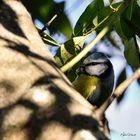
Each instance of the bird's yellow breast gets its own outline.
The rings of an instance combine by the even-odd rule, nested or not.
[[[88,76],[83,74],[79,76],[73,83],[74,86],[76,90],[82,94],[85,98],[88,98],[90,94],[94,93],[93,92],[96,88],[97,83],[99,79],[100,78],[98,78],[94,76]]]

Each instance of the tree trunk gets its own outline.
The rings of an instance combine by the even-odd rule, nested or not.
[[[96,116],[95,109],[77,92],[73,88],[71,84],[64,75],[58,68],[55,63],[52,57],[46,49],[44,44],[41,39],[32,22],[29,14],[26,10],[24,6],[17,0],[5,0],[0,3],[0,72],[0,139],[3,140],[72,140],[90,140],[88,139],[97,140],[108,140],[108,132],[106,132],[100,124],[99,120]]]

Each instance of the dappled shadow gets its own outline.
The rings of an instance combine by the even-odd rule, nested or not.
[[[104,135],[99,129],[98,127],[99,125],[97,121],[93,118],[89,116],[87,116],[83,114],[71,115],[70,111],[69,111],[68,107],[71,102],[71,98],[67,95],[61,90],[55,87],[50,87],[50,89],[49,89],[54,96],[55,94],[56,99],[55,103],[52,104],[51,107],[45,109],[41,114],[39,108],[38,110],[34,110],[34,112],[27,123],[25,124],[23,128],[28,130],[28,134],[29,140],[32,140],[38,138],[43,131],[44,126],[47,126],[49,129],[49,125],[51,124],[55,124],[54,125],[58,123],[72,130],[71,136],[71,140],[77,132],[83,129],[90,131],[95,137],[99,138],[99,132],[101,136],[104,137],[104,140],[108,140],[107,139]],[[40,118],[39,115],[39,113],[40,114]]]
[[[42,71],[45,75],[40,77],[30,86],[31,89],[36,87],[41,88],[39,87],[45,86],[48,91],[55,97],[55,102],[53,102],[47,109],[47,107],[42,111],[40,112],[41,108],[36,104],[28,100],[22,99],[21,98],[13,105],[8,106],[8,107],[1,110],[0,111],[1,117],[0,122],[1,136],[1,140],[3,135],[2,130],[2,126],[3,120],[10,110],[16,106],[21,105],[28,109],[32,109],[32,113],[30,117],[24,126],[22,126],[21,130],[23,129],[27,129],[28,131],[27,135],[28,139],[28,140],[32,140],[36,139],[41,135],[44,130],[43,129],[44,127],[48,127],[49,129],[49,125],[58,123],[66,127],[67,128],[71,129],[71,140],[76,134],[76,133],[83,129],[86,130],[90,131],[94,136],[98,138],[98,134],[100,133],[100,135],[104,138],[99,140],[107,140],[106,136],[100,131],[98,127],[99,125],[95,118],[82,114],[72,115],[69,109],[69,105],[72,104],[72,100],[70,96],[69,96],[64,92],[65,90],[60,89],[59,86],[54,84],[53,80],[61,78],[54,75],[53,74],[51,75],[47,73],[42,69]],[[29,58],[33,58],[44,61],[53,65],[57,65],[54,62],[47,59],[29,50],[30,49],[26,46],[13,43],[9,44],[8,48],[14,51],[16,51],[22,54],[28,58],[31,62],[34,65],[38,68],[41,69],[37,64]]]
[[[51,64],[49,65],[55,66],[57,67],[56,63],[53,61],[49,59],[46,58],[48,57],[44,57],[32,51],[31,52],[29,46],[27,46],[23,44],[19,44],[15,42],[5,38],[1,37],[0,38],[0,39],[4,40],[9,43],[8,44],[6,47],[12,50],[22,54],[23,55],[27,57],[30,62],[43,72],[45,73],[46,72],[31,59],[32,58],[39,60],[41,60],[45,62]],[[57,68],[56,70],[58,71]]]
[[[10,47],[10,45],[8,46],[9,48],[22,54],[29,58],[29,57],[32,58],[44,61],[52,65],[56,66],[56,62],[55,64],[52,60],[47,59],[47,56],[46,58],[34,52],[30,51],[29,47],[22,44],[16,44],[16,42],[14,46],[13,43]],[[31,59],[30,60],[31,62]]]
[[[48,107],[44,108],[46,109],[41,110],[42,108],[36,104],[31,101],[26,99],[26,100],[21,97],[20,97],[16,103],[13,103],[7,106],[2,109],[0,109],[0,139],[3,139],[4,135],[2,128],[3,124],[3,122],[9,113],[12,109],[19,105],[22,106],[28,110],[28,109],[32,110],[31,116],[25,124],[19,129],[27,129],[28,131],[27,135],[29,140],[34,140],[38,138],[43,130],[44,125],[45,126],[49,127],[49,125],[53,123],[54,124],[58,122],[60,124],[72,130],[72,134],[71,139],[79,130],[84,129],[88,130],[96,137],[98,137],[96,133],[96,132],[100,132],[101,134],[104,138],[104,140],[108,140],[107,139],[103,133],[99,130],[98,125],[99,125],[95,118],[82,114],[72,115],[69,109],[70,105],[73,104],[72,99],[69,95],[65,93],[65,89],[60,89],[58,85],[54,84],[53,80],[55,79],[59,79],[59,77],[62,81],[62,76],[58,77],[52,74],[52,75],[49,74],[44,70],[36,63],[30,58],[34,58],[36,60],[40,60],[50,64],[52,66],[59,72],[56,67],[56,65],[53,61],[46,58],[32,51],[31,51],[29,47],[22,44],[18,44],[14,42],[7,39],[1,37],[1,39],[3,39],[9,43],[7,47],[7,48],[17,52],[27,57],[31,63],[43,72],[44,76],[39,77],[30,87],[26,92],[27,92],[26,94],[30,94],[30,92],[28,93],[28,90],[38,87],[39,88],[43,86],[44,88],[44,85],[49,92],[55,97],[55,101]],[[15,34],[20,36],[25,37],[21,29],[16,21],[17,17],[13,10],[7,5],[3,3],[0,7],[0,22],[6,29]],[[0,81],[0,88],[4,86],[9,88],[9,92],[14,92],[14,87],[9,83],[5,81]],[[12,127],[9,129],[13,129]],[[20,118],[20,113],[19,116]],[[15,127],[17,126],[12,126]]]
[[[98,126],[99,126],[98,122],[93,118],[89,116],[83,114],[71,115],[70,111],[69,110],[69,106],[72,102],[71,97],[69,96],[56,85],[53,85],[48,88],[49,92],[54,95],[56,100],[55,101],[49,108],[47,108],[40,114],[40,112],[40,109],[34,111],[34,112],[27,123],[26,124],[23,128],[24,128],[28,129],[29,139],[30,140],[38,138],[43,130],[44,126],[50,127],[48,126],[51,124],[56,124],[58,123],[72,130],[71,139],[72,139],[77,132],[83,129],[90,131],[95,137],[99,138],[99,134],[100,134],[102,138],[99,139],[102,140],[107,140],[107,137],[100,131]],[[33,84],[33,88],[35,86],[41,86],[47,84],[45,85],[51,84],[51,80],[47,80],[49,79],[46,75],[45,77],[41,77],[37,82]],[[39,113],[40,115],[41,116],[39,118]]]
[[[10,8],[12,7],[8,7],[10,6],[6,4],[1,2],[0,5],[0,22],[6,29],[15,34],[22,37],[26,38],[26,37],[23,32],[19,25],[18,24],[18,17],[15,12]]]
[[[31,51],[29,47],[23,44],[19,44],[10,40],[2,38],[1,36],[0,39],[2,39],[10,43],[9,44],[7,47],[10,49],[12,49],[12,50],[22,54],[23,55],[27,57],[30,62],[44,73],[46,73],[46,71],[45,71],[40,67],[42,66],[40,66],[31,59],[32,58],[39,60],[41,60],[49,64],[58,72],[60,77],[65,81],[67,80],[62,76],[62,73],[56,68],[58,67],[56,63],[52,60],[47,58],[47,55],[46,57],[42,56],[41,55],[36,53],[32,51]],[[50,78],[53,78],[53,75],[51,75],[52,77]],[[47,76],[49,76],[48,74]]]
[[[3,93],[10,94],[12,92],[14,92],[16,87],[15,87],[11,81],[4,79],[2,80],[0,80],[0,88],[3,89],[3,91],[2,89]],[[0,96],[2,96],[2,92],[1,91]]]
[[[50,93],[54,96],[55,96],[55,100],[50,106],[43,109],[36,104],[29,100],[20,98],[16,103],[9,106],[5,108],[0,110],[1,117],[0,118],[0,131],[1,139],[3,138],[2,127],[3,121],[9,112],[15,107],[19,105],[25,107],[28,111],[28,109],[32,110],[32,111],[31,115],[26,123],[22,126],[21,125],[21,130],[24,129],[28,130],[27,136],[28,140],[32,140],[36,139],[41,135],[44,130],[43,127],[48,127],[48,129],[51,124],[60,124],[65,127],[71,129],[71,139],[81,130],[87,130],[91,132],[95,137],[99,138],[99,133],[101,137],[100,140],[108,140],[104,134],[99,129],[97,120],[92,117],[82,114],[80,114],[72,115],[69,109],[70,104],[72,104],[72,98],[56,85],[52,83],[53,80],[59,77],[52,76],[52,78],[47,76],[43,76],[45,77],[41,77],[30,87],[32,88],[45,86]],[[50,85],[49,87],[47,86]],[[20,118],[20,113],[19,116]]]
[[[45,86],[50,93],[54,96],[55,96],[55,101],[48,107],[42,110],[38,105],[34,103],[29,100],[20,98],[16,103],[9,106],[5,108],[0,110],[1,117],[0,118],[0,133],[1,137],[0,137],[2,140],[3,133],[2,129],[3,121],[9,112],[15,107],[19,105],[25,107],[28,111],[28,109],[32,110],[32,111],[31,115],[26,123],[22,127],[21,125],[21,130],[24,129],[28,130],[27,136],[28,140],[32,140],[36,139],[41,135],[44,130],[43,128],[47,126],[49,129],[49,125],[54,124],[54,125],[59,123],[60,124],[65,127],[71,129],[71,139],[75,136],[77,132],[84,129],[90,131],[95,137],[99,138],[99,132],[103,139],[101,137],[100,140],[107,140],[107,139],[104,134],[100,131],[98,126],[99,126],[98,122],[93,118],[89,116],[82,114],[80,114],[72,115],[69,109],[69,105],[72,104],[72,100],[70,96],[69,96],[62,90],[56,85],[54,85],[52,81],[59,77],[51,76],[41,76],[31,87],[31,89],[36,87],[40,88],[40,86]],[[47,86],[50,85],[49,87]],[[20,118],[20,113],[19,116]]]

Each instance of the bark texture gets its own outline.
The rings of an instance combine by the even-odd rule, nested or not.
[[[33,24],[29,14],[25,8],[22,3],[17,0],[5,0],[2,2],[0,2],[0,139],[3,140],[108,140],[108,132],[106,132],[104,128],[99,121],[96,115],[95,110],[79,93],[75,91],[69,82],[61,71],[57,67],[52,57],[46,49],[44,44],[41,39]]]

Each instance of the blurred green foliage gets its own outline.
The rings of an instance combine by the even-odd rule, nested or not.
[[[54,15],[57,15],[56,19],[47,27],[50,32],[50,35],[42,33],[42,37],[45,43],[50,46],[57,46],[59,47],[54,57],[59,67],[63,66],[70,61],[82,50],[85,40],[90,36],[94,30],[97,34],[103,29],[107,26],[109,26],[110,30],[108,34],[104,37],[103,42],[105,38],[114,46],[118,45],[113,38],[108,38],[112,31],[117,33],[121,40],[124,46],[124,55],[128,64],[134,69],[138,68],[140,65],[140,55],[139,48],[136,37],[140,38],[140,6],[137,0],[131,0],[127,1],[125,0],[118,3],[114,3],[110,0],[110,5],[105,6],[103,0],[93,0],[85,9],[77,21],[73,31],[70,22],[64,10],[65,6],[65,1],[58,3],[52,0],[40,0],[42,1],[34,0],[21,0],[27,8],[31,14],[33,20],[37,19],[41,21],[44,25],[50,21]],[[66,36],[68,40],[62,44],[58,44],[51,36],[52,33],[57,33],[59,32]],[[66,74],[72,82],[76,76],[75,71],[79,64],[78,62],[74,67],[69,69]],[[118,83],[126,79],[124,70],[119,77]],[[120,13],[116,12],[121,5],[123,5]]]
[[[125,79],[126,81],[126,69],[124,68],[120,74],[116,84],[116,87],[120,85]],[[124,98],[125,94],[124,94],[126,90],[117,98],[117,103],[119,104],[122,100]]]
[[[120,37],[125,47],[124,54],[128,64],[133,67],[138,68],[140,65],[140,56],[139,47],[136,40],[136,35],[140,37],[140,20],[137,19],[140,19],[140,8],[136,1],[137,0],[133,0],[131,3],[118,18],[119,18],[118,23],[117,21],[114,27],[114,28]]]
[[[66,14],[65,13],[64,9],[65,5],[65,2],[63,2],[57,3],[52,0],[39,0],[41,1],[35,0],[22,0],[23,3],[31,14],[33,20],[37,19],[41,21],[41,22],[45,24],[49,22],[55,14],[56,16],[57,14],[57,18],[47,27],[49,30],[51,34],[58,32],[62,33],[63,34],[67,37],[70,38],[72,33],[72,28],[69,20]]]

